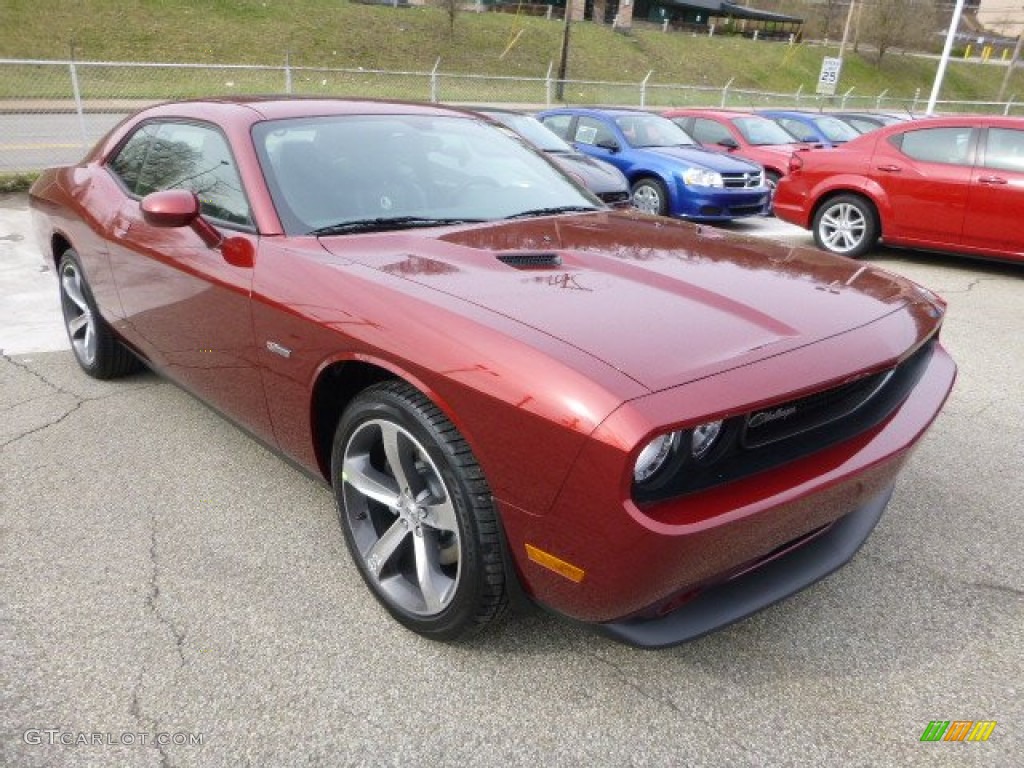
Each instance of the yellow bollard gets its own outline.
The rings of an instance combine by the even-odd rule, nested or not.
[[[964,54],[964,58],[965,60],[970,58],[971,50],[971,46],[969,43],[965,48]]]

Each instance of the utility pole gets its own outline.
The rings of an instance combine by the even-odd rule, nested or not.
[[[851,0],[845,24],[841,43],[839,51],[839,59],[843,58],[849,34],[851,23],[856,5],[856,0]]]
[[[556,96],[556,101],[564,101],[564,96],[565,81],[567,74],[567,67],[569,50],[571,6],[574,0],[565,0],[563,32],[557,75]]]
[[[933,114],[948,62],[956,32],[958,28],[965,0],[957,0],[950,23],[944,47],[925,114],[929,116]]]

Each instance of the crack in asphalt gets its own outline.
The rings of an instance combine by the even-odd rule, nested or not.
[[[58,417],[44,424],[34,427],[19,434],[6,441],[0,443],[0,449],[3,449],[19,441],[32,435],[50,428],[62,422],[69,416],[79,410],[86,400],[82,399],[78,399],[73,405]]]
[[[179,669],[185,666],[184,646],[185,633],[179,630],[171,619],[163,614],[158,604],[160,596],[159,578],[160,565],[157,542],[157,527],[156,512],[151,515],[149,559],[151,565],[149,581],[149,592],[146,599],[146,605],[151,615],[170,632],[175,646],[175,650],[179,659]]]
[[[5,441],[0,443],[0,449],[5,448],[27,437],[50,428],[59,424],[81,408],[86,403],[96,402],[120,395],[126,392],[133,392],[158,386],[158,382],[128,387],[119,387],[115,392],[89,397],[82,396],[71,391],[50,380],[36,370],[4,353],[0,353],[0,359],[9,363],[14,367],[26,372],[51,390],[48,394],[34,396],[26,399],[0,408],[0,412],[8,412],[21,405],[51,396],[58,395],[66,395],[74,400],[73,404],[58,416],[41,425],[30,428]]]
[[[940,296],[947,294],[964,294],[971,293],[980,283],[993,282],[997,281],[997,278],[992,278],[976,277],[968,283],[968,285],[964,288],[950,289],[934,289],[936,294]]]
[[[605,658],[596,652],[582,647],[580,653],[606,666],[612,670],[618,680],[647,700],[657,705],[668,707],[671,711],[680,716],[690,719],[695,717],[700,720],[711,730],[717,729],[714,719],[702,717],[699,713],[684,712],[676,703],[666,696],[660,696],[653,693],[634,681],[621,666]],[[731,734],[726,734],[732,744],[740,749],[752,758],[757,758],[757,754],[745,745],[731,738]]]
[[[148,580],[148,592],[145,599],[145,604],[148,614],[158,625],[169,633],[178,659],[177,670],[182,669],[186,664],[184,645],[186,634],[178,628],[172,620],[161,611],[159,576],[161,570],[157,537],[157,516],[154,511],[150,516],[150,537],[148,551],[148,561],[150,566]],[[143,711],[141,700],[144,681],[149,666],[144,663],[133,688],[130,712],[142,728],[154,734],[153,745],[159,753],[161,768],[173,768],[173,763],[164,746],[157,741],[155,737],[160,732],[157,718],[147,716]]]
[[[878,555],[865,552],[861,552],[857,557],[866,559],[880,566],[889,568],[903,575],[921,576],[926,573],[936,580],[959,586],[997,592],[1019,597],[1024,595],[1024,589],[1008,584],[1002,584],[993,582],[952,578],[944,571],[933,569],[926,569],[904,566],[904,561],[896,561],[884,559]]]
[[[173,764],[163,745],[158,742],[155,737],[158,732],[158,724],[156,720],[147,716],[143,713],[140,698],[145,672],[145,667],[140,672],[133,688],[132,699],[129,711],[139,725],[139,730],[154,734],[152,744],[159,754],[161,768],[174,768]]]

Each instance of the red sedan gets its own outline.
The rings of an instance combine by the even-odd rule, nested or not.
[[[944,251],[1013,260],[1024,260],[1024,237],[1019,220],[1024,208],[1024,119],[994,116],[962,116],[901,123],[873,131],[834,149],[795,153],[791,158],[789,175],[778,186],[773,211],[780,218],[813,231],[817,246],[834,253],[855,257],[867,253],[880,238],[889,245]]]
[[[45,171],[30,193],[39,242],[57,271],[66,327],[78,365],[95,378],[122,376],[143,360],[333,488],[348,549],[369,589],[399,623],[430,638],[454,640],[493,621],[513,597],[527,598],[633,644],[657,646],[683,641],[739,619],[814,582],[850,559],[878,521],[909,452],[941,409],[956,371],[938,339],[944,304],[925,289],[887,273],[829,256],[725,237],[717,230],[604,206],[526,145],[469,113],[424,105],[322,100],[176,102],[146,110],[116,128],[78,165]]]

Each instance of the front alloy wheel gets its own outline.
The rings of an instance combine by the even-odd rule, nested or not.
[[[138,360],[118,339],[100,314],[86,279],[77,253],[72,249],[67,249],[62,256],[58,266],[59,289],[63,317],[69,341],[76,359],[83,371],[94,378],[103,379],[115,378],[131,372],[138,367]]]
[[[830,252],[851,257],[859,257],[871,249],[878,238],[877,216],[872,205],[866,199],[853,195],[840,195],[825,203],[816,213],[813,224],[813,232],[816,243],[821,248]]]
[[[667,193],[664,185],[659,180],[648,178],[637,181],[632,187],[632,203],[634,207],[643,212],[658,215],[665,215],[667,208]]]
[[[506,604],[503,559],[497,532],[497,519],[488,487],[465,442],[445,416],[422,394],[404,383],[392,382],[369,388],[353,400],[340,421],[334,442],[333,479],[343,529],[350,552],[367,584],[377,598],[397,620],[409,628],[431,638],[449,640],[478,630],[500,614]]]

